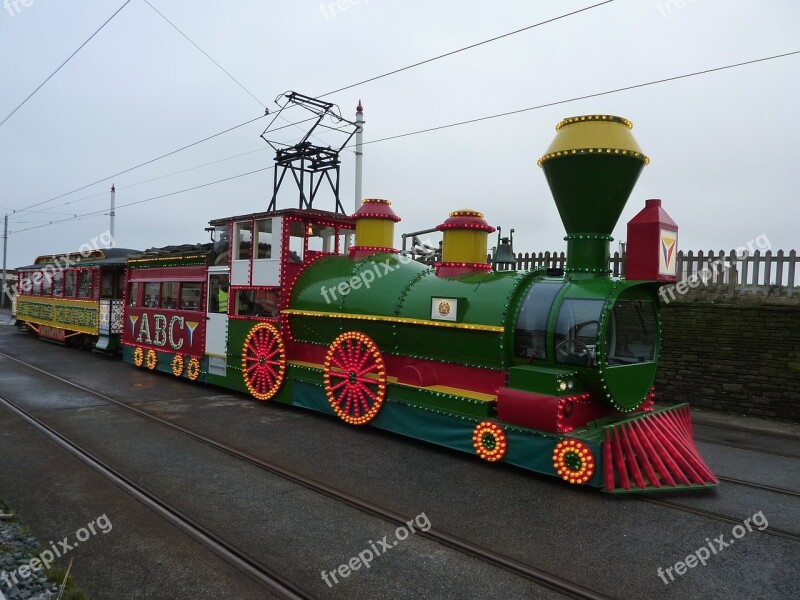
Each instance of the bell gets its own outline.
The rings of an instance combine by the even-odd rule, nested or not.
[[[498,226],[498,243],[492,263],[495,270],[498,270],[498,264],[503,266],[502,270],[516,270],[517,260],[513,251],[513,237],[514,229],[510,230],[511,237],[501,237],[501,231]]]

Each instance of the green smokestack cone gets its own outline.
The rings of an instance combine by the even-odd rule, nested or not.
[[[607,274],[610,236],[642,170],[649,160],[641,151],[631,132],[632,123],[624,118],[606,115],[590,115],[569,118],[556,125],[557,134],[547,151],[538,163],[543,169],[567,234],[568,246],[567,271],[576,274]]]

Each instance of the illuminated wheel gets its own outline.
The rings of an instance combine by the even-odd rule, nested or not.
[[[360,332],[353,331],[340,334],[332,343],[327,352],[324,363],[324,387],[330,404],[336,414],[345,422],[355,425],[365,424],[374,419],[383,404],[386,393],[386,374],[384,362],[381,352],[372,339]]]
[[[475,428],[473,432],[473,445],[478,455],[483,459],[489,462],[495,462],[501,460],[504,456],[507,450],[508,444],[506,435],[502,427],[495,423],[490,421],[481,421]]]
[[[144,353],[142,347],[136,347],[134,351],[133,358],[134,365],[138,367],[141,367],[144,361]]]
[[[580,441],[572,439],[564,439],[557,444],[553,453],[553,464],[559,476],[566,481],[573,484],[583,484],[589,481],[594,474],[595,466],[594,458],[590,449]]]
[[[250,330],[244,342],[242,352],[242,367],[244,382],[249,392],[256,398],[260,400],[269,400],[278,392],[283,382],[286,368],[286,356],[285,349],[280,332],[274,325],[267,323],[259,323]]]
[[[186,366],[186,374],[189,379],[193,381],[197,380],[199,376],[201,371],[201,367],[200,363],[198,359],[193,356],[189,361]]]
[[[178,354],[173,356],[172,365],[172,372],[176,377],[180,377],[184,370],[184,361],[182,356]]]
[[[147,352],[145,361],[148,369],[152,370],[156,367],[157,363],[157,355],[155,351],[150,348]]]

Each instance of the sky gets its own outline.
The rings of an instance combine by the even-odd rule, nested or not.
[[[99,238],[109,227],[106,215],[48,223],[108,208],[110,185],[115,183],[117,205],[145,200],[271,166],[274,154],[260,136],[269,121],[264,118],[196,146],[73,193],[67,193],[259,116],[287,89],[314,96],[597,3],[592,0],[536,1],[305,0],[149,1],[256,97],[248,94],[142,0],[133,0],[0,127],[0,214],[9,213],[8,268],[31,263],[37,255],[74,250]],[[797,146],[800,135],[800,54],[783,58],[364,146],[364,197],[389,198],[402,221],[396,226],[396,245],[404,232],[434,227],[459,207],[481,210],[490,224],[515,229],[516,252],[565,250],[564,231],[544,177],[536,163],[555,135],[555,125],[565,117],[587,114],[617,114],[634,122],[633,134],[652,162],[643,172],[613,235],[624,242],[626,224],[650,198],[658,198],[680,229],[681,250],[728,250],[767,238],[773,250],[800,249]],[[617,0],[327,97],[351,120],[360,98],[365,108],[365,142],[414,131],[800,50],[800,3],[790,0]],[[123,4],[123,0],[60,2],[49,0],[8,0],[0,9],[0,120],[4,119]],[[207,240],[210,219],[266,210],[272,191],[272,170],[117,209],[116,245],[136,249]],[[342,152],[342,202],[349,211],[354,205],[354,153]],[[305,134],[300,125],[275,134],[289,144]],[[295,207],[296,195],[286,193],[278,207]],[[331,197],[322,197],[315,207],[333,210]],[[31,210],[19,210],[58,197]]]

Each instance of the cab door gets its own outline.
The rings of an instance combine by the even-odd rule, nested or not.
[[[211,267],[208,274],[206,328],[206,343],[205,352],[209,357],[209,374],[225,376],[226,366],[226,353],[228,322],[228,302],[230,291],[229,267]]]

